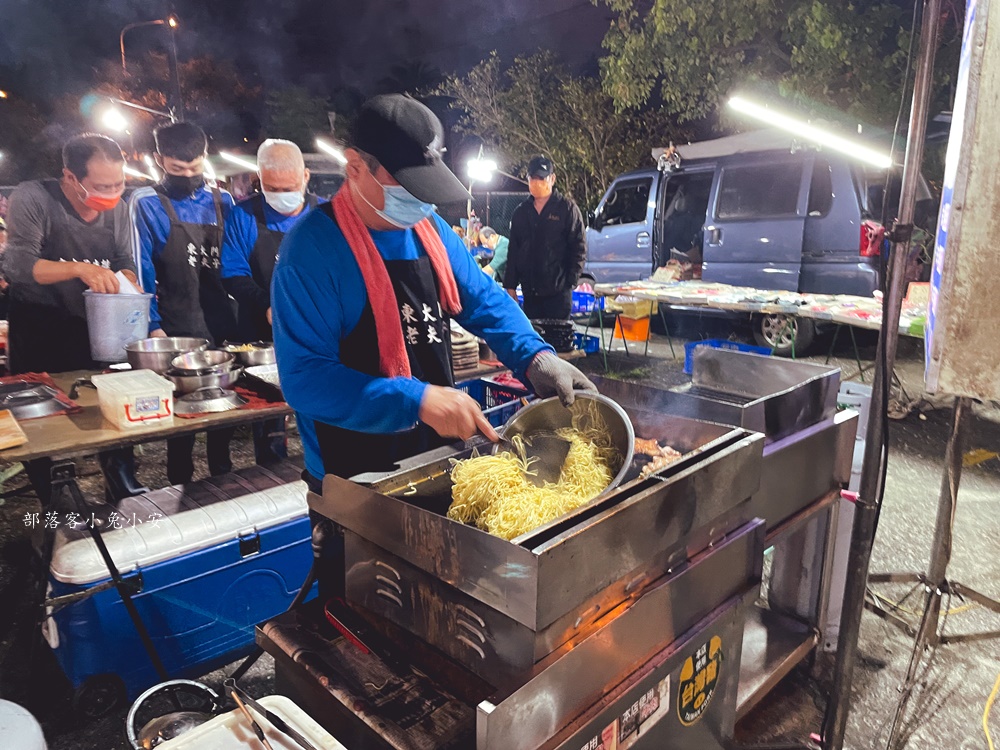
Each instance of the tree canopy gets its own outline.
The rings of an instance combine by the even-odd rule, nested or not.
[[[301,147],[303,151],[315,151],[314,141],[317,134],[330,131],[328,115],[331,106],[326,98],[312,95],[304,87],[289,87],[282,90],[271,92],[266,98],[267,118],[267,132],[269,136],[292,140]]]
[[[839,111],[876,124],[891,124],[898,109],[913,7],[889,0],[676,0],[594,0],[608,6],[615,16],[603,43],[608,53],[601,63],[604,86],[618,108],[642,106],[653,102],[683,123],[709,117],[736,87],[753,86],[755,81],[777,86],[779,94]]]
[[[453,98],[453,107],[463,113],[458,125],[459,131],[478,134],[490,148],[495,149],[505,171],[515,172],[537,154],[547,155],[555,163],[559,188],[571,194],[584,207],[593,207],[611,180],[621,172],[651,163],[650,148],[669,139],[664,118],[630,109],[617,110],[597,78],[571,75],[550,53],[543,52],[506,64],[494,53],[465,76],[449,78],[437,93]]]

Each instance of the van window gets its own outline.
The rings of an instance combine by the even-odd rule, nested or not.
[[[644,178],[639,180],[627,181],[616,184],[612,191],[608,196],[602,209],[603,225],[608,226],[644,222],[646,218],[652,178]]]
[[[810,187],[807,213],[808,217],[823,217],[830,211],[833,201],[833,191],[831,169],[830,164],[824,160],[818,158],[814,164]]]
[[[723,168],[716,217],[720,219],[739,220],[794,215],[797,209],[803,165],[797,163]]]

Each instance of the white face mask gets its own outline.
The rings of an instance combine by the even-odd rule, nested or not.
[[[295,213],[302,205],[304,201],[304,196],[302,192],[275,192],[263,191],[264,198],[268,205],[280,214],[289,215]]]

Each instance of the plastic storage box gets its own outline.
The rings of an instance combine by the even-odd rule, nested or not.
[[[596,336],[583,334],[575,331],[574,336],[575,348],[584,351],[587,355],[597,353],[600,349],[600,339]]]
[[[101,411],[105,419],[120,430],[173,419],[173,383],[149,370],[134,370],[92,376],[92,381],[97,389]]]
[[[530,391],[496,383],[487,378],[483,378],[457,383],[456,387],[470,395],[483,409],[488,421],[495,427],[500,427],[522,407],[521,399],[530,396]]]
[[[254,625],[286,610],[306,577],[313,556],[305,486],[298,468],[288,462],[267,468],[256,467],[123,500],[116,506],[95,506],[93,518],[59,518],[49,580],[50,597],[96,592],[51,613],[42,630],[75,691],[74,702],[84,715],[99,715],[128,696],[132,697],[159,680],[116,588],[106,586],[111,577],[84,523],[102,522],[103,538],[122,576],[135,589],[134,601],[171,678],[200,675],[248,653],[254,641]]]
[[[174,739],[158,745],[159,750],[245,750],[262,746],[242,713],[238,709],[219,716]],[[321,727],[294,702],[283,696],[267,696],[257,700],[260,705],[279,716],[318,750],[347,750],[344,746]],[[275,750],[301,750],[298,744],[272,727],[270,723],[251,710],[251,714],[261,727],[269,742]]]
[[[750,345],[727,340],[715,339],[695,341],[685,344],[685,361],[684,372],[689,375],[692,373],[694,352],[697,347],[702,346],[706,346],[717,349],[731,350],[768,356],[772,355],[773,350],[769,348]]]

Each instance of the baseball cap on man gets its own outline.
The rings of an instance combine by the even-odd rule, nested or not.
[[[371,155],[413,196],[428,203],[443,204],[469,200],[469,193],[459,180],[443,162],[444,142],[444,130],[439,120],[429,108],[409,96],[398,94],[374,96],[363,104],[354,123],[351,141],[354,147]]]
[[[542,155],[538,155],[530,160],[527,171],[529,178],[546,178],[554,173],[554,166],[552,161],[548,158]]]

